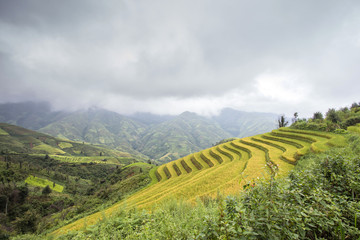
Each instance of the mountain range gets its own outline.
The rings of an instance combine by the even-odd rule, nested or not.
[[[138,113],[131,115],[123,115],[103,109],[95,108],[73,112],[59,111],[52,111],[50,105],[46,103],[22,102],[24,103],[10,103],[0,104],[0,122],[9,123],[48,134],[55,137],[76,141],[102,145],[143,158],[153,159],[159,163],[167,162],[211,146],[223,139],[234,137],[241,137],[250,136],[270,131],[276,127],[277,114],[267,113],[244,112],[228,108],[221,111],[219,115],[211,117],[205,117],[188,111],[176,116],[164,115],[157,115],[149,113]]]

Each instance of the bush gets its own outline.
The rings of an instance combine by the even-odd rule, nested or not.
[[[352,117],[351,117],[346,120],[341,124],[342,128],[346,129],[347,127],[357,125],[355,124],[360,123],[360,116],[354,116]]]
[[[320,121],[308,121],[310,122],[303,121],[299,121],[295,123],[290,127],[293,128],[303,130],[323,131],[326,131],[327,129],[327,124]]]
[[[51,193],[52,191],[50,187],[48,186],[50,185],[46,185],[46,187],[44,187],[43,191],[42,189],[42,194],[45,195],[47,195]]]
[[[334,132],[334,133],[339,134],[346,134],[349,132],[347,130],[343,129],[336,129]]]

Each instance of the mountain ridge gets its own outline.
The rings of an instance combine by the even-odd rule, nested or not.
[[[0,104],[0,122],[10,123],[58,137],[71,140],[106,145],[114,149],[136,155],[142,158],[149,158],[161,163],[167,162],[211,146],[217,142],[227,138],[249,136],[270,131],[276,127],[277,114],[268,113],[249,113],[228,108],[221,111],[219,115],[211,117],[204,117],[192,112],[186,111],[176,116],[168,115],[158,115],[150,113],[136,113],[129,116],[99,108],[91,108],[74,112],[52,111],[49,103],[38,103],[26,102],[24,103],[14,103]]]

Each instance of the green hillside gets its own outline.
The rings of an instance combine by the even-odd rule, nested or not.
[[[264,134],[230,141],[162,165],[158,167],[153,177],[156,183],[130,196],[125,200],[103,211],[79,220],[54,232],[55,236],[71,230],[79,230],[83,228],[86,221],[87,225],[95,224],[103,215],[108,216],[117,209],[124,205],[128,210],[134,207],[150,209],[154,206],[174,199],[183,199],[195,203],[199,199],[214,198],[220,193],[226,196],[236,194],[248,186],[252,185],[260,179],[283,178],[293,169],[298,159],[308,152],[322,152],[333,146],[345,146],[345,140],[343,136],[331,133],[322,133],[311,131],[294,130],[287,128],[283,128]]]
[[[149,171],[155,166],[140,161],[144,161],[127,153],[101,146],[97,146],[87,143],[71,141],[53,137],[48,135],[5,123],[0,123],[0,239],[8,239],[7,236],[38,231],[44,231],[97,211],[123,199],[127,195],[150,183]]]
[[[193,113],[186,112],[177,116],[159,115],[148,113],[137,113],[130,116],[124,116],[114,112],[95,108],[74,112],[56,112],[51,110],[49,104],[43,103],[30,103],[16,103],[0,104],[0,121],[32,129],[56,137],[76,141],[104,145],[123,152],[128,152],[142,158],[149,158],[153,161],[160,163],[171,161],[208,147],[225,138],[250,136],[270,131],[275,128],[276,114],[254,113],[243,112],[225,108],[217,117],[203,117]]]
[[[244,138],[232,138],[220,141],[211,147],[185,156],[157,167],[125,156],[116,155],[116,149],[113,153],[97,152],[101,147],[55,138],[7,124],[1,126],[0,139],[10,147],[0,152],[1,179],[0,190],[0,210],[3,221],[0,227],[0,235],[38,232],[42,235],[22,235],[13,239],[108,239],[112,238],[125,239],[242,239],[283,239],[321,239],[356,239],[360,237],[360,228],[357,221],[360,208],[359,171],[359,105],[349,109],[329,110],[325,118],[295,119],[291,126]],[[201,133],[210,130],[216,136],[217,130],[211,122],[191,113],[185,113],[180,116],[151,125],[153,129],[160,124],[161,128],[153,132],[157,140],[166,139],[162,144],[200,139]],[[172,139],[181,129],[189,129],[193,134],[186,140],[179,138]],[[55,186],[63,186],[63,192],[51,191],[51,183]],[[76,144],[89,146],[89,150],[78,149]],[[167,134],[161,135],[164,130]]]
[[[97,146],[82,142],[78,142],[57,138],[41,133],[37,132],[13,125],[2,123],[0,123],[0,152],[8,154],[32,154],[56,156],[58,155],[63,156],[78,156],[79,159],[83,157],[88,157],[92,156],[98,158],[106,159],[106,157],[111,158],[120,158],[118,159],[126,158],[130,159],[134,157],[128,153],[122,152],[101,146]]]
[[[57,192],[62,192],[64,188],[62,185],[56,184],[53,182],[46,179],[45,179],[30,175],[29,177],[25,179],[25,183],[30,184],[28,185],[38,186],[44,188],[44,187],[49,186],[51,190],[53,190]]]
[[[310,152],[300,159],[288,177],[265,180],[260,179],[250,185],[246,185],[244,191],[234,196],[228,196],[218,193],[214,199],[204,197],[197,199],[196,205],[180,200],[173,199],[152,207],[150,211],[137,211],[133,209],[125,210],[129,207],[126,202],[116,208],[111,208],[100,213],[93,226],[91,215],[84,221],[82,231],[72,231],[60,236],[59,239],[221,239],[360,239],[360,227],[358,223],[360,208],[360,189],[358,184],[360,180],[359,169],[360,135],[346,134],[341,139],[336,137],[331,139],[347,140],[344,147],[332,148],[320,154]],[[305,140],[304,136],[317,136],[308,133],[298,137]],[[55,235],[47,235],[45,239],[52,239]],[[40,236],[27,236],[32,240]],[[171,182],[171,178],[164,182]],[[155,187],[157,183],[148,188]],[[73,230],[78,229],[73,225]],[[317,141],[318,144],[325,141]]]
[[[138,150],[154,159],[158,159],[162,163],[171,161],[208,147],[219,140],[230,137],[230,134],[221,129],[218,125],[208,119],[201,117],[196,114],[188,112],[179,115],[179,116],[155,126],[147,131],[142,138],[143,145]]]
[[[70,139],[76,141],[83,141],[95,144],[99,144],[106,145],[117,150],[127,152],[138,155],[142,155],[134,148],[139,144],[140,136],[145,131],[145,126],[142,124],[120,115],[112,112],[99,109],[93,109],[86,111],[81,111],[73,113],[60,120],[46,126],[46,127],[39,129],[41,132],[62,138]]]

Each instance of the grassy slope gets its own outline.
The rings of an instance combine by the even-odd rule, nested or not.
[[[269,178],[272,170],[269,166],[277,165],[279,169],[276,173],[278,177],[285,176],[293,167],[297,158],[309,151],[319,152],[335,145],[341,145],[345,142],[342,136],[329,133],[322,133],[310,131],[294,131],[287,128],[283,128],[267,134],[258,135],[253,138],[247,138],[239,139],[216,146],[163,165],[156,170],[161,177],[161,181],[146,188],[132,195],[125,200],[118,203],[100,213],[100,212],[94,214],[63,227],[53,232],[54,236],[72,230],[80,230],[86,225],[94,224],[105,216],[109,216],[114,212],[124,207],[129,208],[136,207],[150,209],[158,204],[173,198],[182,199],[188,199],[194,203],[196,198],[208,196],[213,197],[219,192],[228,195],[234,194],[242,190],[244,185],[248,184],[254,181],[258,178]],[[192,172],[187,172],[181,163],[183,160]],[[173,167],[174,162],[181,172],[180,176]],[[154,171],[151,176],[154,182],[156,178]],[[214,152],[218,156],[217,160],[214,156]],[[253,139],[262,140],[262,142]]]

